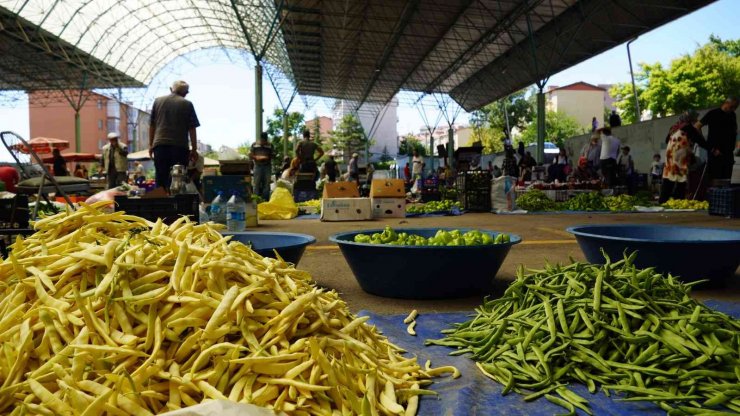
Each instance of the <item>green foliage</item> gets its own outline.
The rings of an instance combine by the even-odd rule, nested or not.
[[[631,83],[617,83],[612,86],[610,90],[610,95],[615,98],[615,104],[621,117],[623,125],[627,124],[631,124],[639,121],[634,103],[634,98],[633,89]],[[646,108],[646,103],[642,95],[644,91],[644,87],[640,85],[636,85],[640,108],[642,109]]]
[[[330,138],[333,148],[343,151],[346,158],[350,157],[353,152],[360,153],[366,146],[371,144],[367,139],[364,133],[364,130],[359,120],[355,115],[347,114],[342,119],[336,129],[330,132]]]
[[[284,156],[283,151],[283,132],[285,112],[279,108],[275,108],[273,115],[267,118],[267,127],[266,131],[275,151],[275,156],[273,160],[276,163],[281,164]],[[300,138],[305,127],[303,114],[298,112],[289,112],[287,116],[288,120],[288,137],[294,139],[288,145],[288,156],[293,156],[295,144]]]
[[[545,117],[545,123],[546,141],[550,141],[560,147],[563,145],[564,139],[585,133],[586,129],[581,126],[574,118],[562,112],[547,111]],[[523,130],[520,139],[526,144],[535,143],[537,139],[537,122],[532,122]]]
[[[715,46],[719,52],[728,54],[732,57],[736,57],[740,56],[740,39],[732,40],[723,40],[719,37],[712,34],[709,39],[711,44]]]
[[[479,111],[485,115],[485,126],[489,127],[495,131],[502,133],[506,131],[506,114],[508,113],[509,126],[511,129],[516,128],[520,130],[524,129],[535,118],[535,107],[531,101],[527,99],[526,95],[527,91],[523,89],[510,95],[505,98],[489,104],[485,106]]]
[[[412,155],[415,149],[420,156],[426,156],[427,150],[423,144],[412,134],[408,133],[406,136],[402,137],[399,146],[399,155]]]
[[[647,110],[655,117],[662,117],[677,114],[688,109],[700,109],[716,106],[728,95],[736,94],[740,89],[740,41],[736,40],[723,41],[716,37],[712,36],[709,43],[698,49],[691,55],[685,55],[673,60],[668,68],[664,68],[660,63],[651,64],[641,63],[636,74],[636,80],[641,110]],[[621,110],[624,123],[630,123],[636,121],[631,84],[623,83],[613,86],[611,94],[617,99],[616,106]]]
[[[508,113],[509,129],[524,130],[535,118],[535,103],[527,95],[527,90],[523,89],[510,95],[505,98],[489,104],[471,114],[470,122],[473,128],[473,141],[480,141],[483,145],[485,154],[491,154],[503,151],[503,139],[506,134],[506,117]]]

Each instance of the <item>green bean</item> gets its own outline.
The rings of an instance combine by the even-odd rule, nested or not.
[[[487,299],[469,320],[444,331],[446,338],[426,342],[455,348],[454,355],[468,354],[487,375],[503,385],[505,393],[532,390],[524,399],[528,401],[543,397],[573,413],[576,408],[590,413],[587,401],[568,390],[565,384],[575,381],[585,384],[589,392],[621,392],[627,401],[650,400],[671,414],[719,413],[706,407],[722,407],[731,411],[740,410],[740,322],[698,303],[689,296],[690,285],[681,283],[671,276],[664,276],[651,269],[640,270],[633,266],[634,253],[621,260],[600,265],[573,262],[566,266],[548,265],[542,270],[533,271],[517,270],[516,278],[500,299]]]

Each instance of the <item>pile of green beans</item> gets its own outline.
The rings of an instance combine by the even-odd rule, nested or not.
[[[608,395],[612,392],[620,393],[625,401],[653,401],[671,415],[726,414],[727,410],[740,413],[740,321],[706,307],[689,296],[691,284],[685,284],[649,269],[640,270],[633,265],[634,253],[617,262],[599,265],[574,262],[567,266],[549,265],[543,270],[518,271],[516,279],[499,299],[485,301],[473,319],[443,331],[445,338],[426,343],[457,348],[451,355],[468,354],[486,376],[504,385],[503,395],[513,391],[525,394],[525,402],[543,397],[573,413],[577,409],[592,414],[586,399],[567,389],[568,382],[584,383],[592,394],[600,388]]]

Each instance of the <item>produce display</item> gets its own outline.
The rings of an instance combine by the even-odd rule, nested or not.
[[[534,188],[518,196],[516,201],[518,208],[530,211],[558,211],[562,210],[571,211],[610,211],[614,212],[633,211],[637,205],[651,205],[650,196],[639,195],[635,196],[625,194],[614,196],[604,196],[599,192],[582,192],[563,202],[557,202],[553,201],[541,190]]]
[[[462,209],[460,202],[456,201],[448,200],[444,200],[442,201],[432,201],[422,204],[417,204],[409,205],[405,208],[407,213],[418,214],[422,214],[438,212],[451,211],[455,209],[460,210]]]
[[[704,210],[709,210],[709,205],[708,201],[700,201],[684,199],[675,199],[671,198],[660,206],[669,209],[681,209]]]
[[[705,414],[727,414],[727,410],[740,413],[740,356],[740,322],[710,309],[689,296],[690,286],[648,269],[640,270],[633,265],[634,254],[617,262],[600,265],[576,263],[566,266],[548,266],[543,270],[526,273],[520,269],[516,279],[499,299],[485,301],[473,319],[444,331],[447,337],[426,343],[457,348],[453,355],[468,354],[486,376],[504,385],[503,395],[513,391],[526,395],[522,400],[529,401],[542,397],[565,408],[573,415],[577,408],[591,415],[587,399],[566,388],[568,383],[578,382],[586,385],[592,394],[599,389],[623,395],[614,400],[655,402],[672,415]]]
[[[556,202],[551,199],[542,191],[538,189],[531,189],[524,193],[519,195],[516,200],[516,204],[518,208],[529,211],[551,211],[556,210],[557,206]]]
[[[415,414],[419,395],[432,392],[419,388],[441,373],[456,372],[449,367],[422,368],[365,321],[369,318],[354,316],[335,292],[317,288],[308,274],[278,260],[260,256],[244,245],[221,236],[218,225],[189,223],[184,217],[168,226],[118,212],[107,215],[100,210],[104,202],[44,218],[35,223],[36,233],[14,243],[9,258],[0,262],[0,335],[2,350],[0,357],[0,413],[16,414],[109,415],[160,413],[217,398],[246,402],[298,415]]]
[[[375,233],[371,235],[365,234],[357,234],[354,238],[354,242],[372,244],[380,244],[410,246],[472,246],[511,243],[509,234],[501,233],[493,237],[489,234],[478,230],[473,230],[462,233],[460,230],[438,230],[433,237],[424,237],[419,235],[402,232],[398,232],[388,226],[380,233]]]
[[[564,210],[575,211],[607,211],[608,209],[603,196],[597,192],[586,192],[577,194],[560,205],[560,208]]]
[[[633,211],[636,205],[641,205],[641,201],[640,201],[634,196],[626,194],[615,196],[610,196],[604,197],[604,203],[609,211],[615,212],[624,211]]]
[[[321,212],[321,206],[322,200],[320,199],[311,199],[313,200],[309,200],[301,202],[296,203],[299,209],[303,209],[305,212],[305,208],[310,208],[312,212],[319,213]]]

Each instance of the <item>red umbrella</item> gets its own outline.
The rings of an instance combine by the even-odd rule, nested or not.
[[[49,154],[55,149],[64,150],[69,148],[69,141],[67,140],[53,138],[37,137],[28,141],[28,145],[38,154]],[[20,143],[13,146],[14,149],[24,153],[29,153],[28,148]]]
[[[66,162],[90,162],[99,160],[102,156],[90,153],[61,153]],[[45,156],[41,159],[45,163],[53,163],[53,156],[49,155],[50,156]]]

